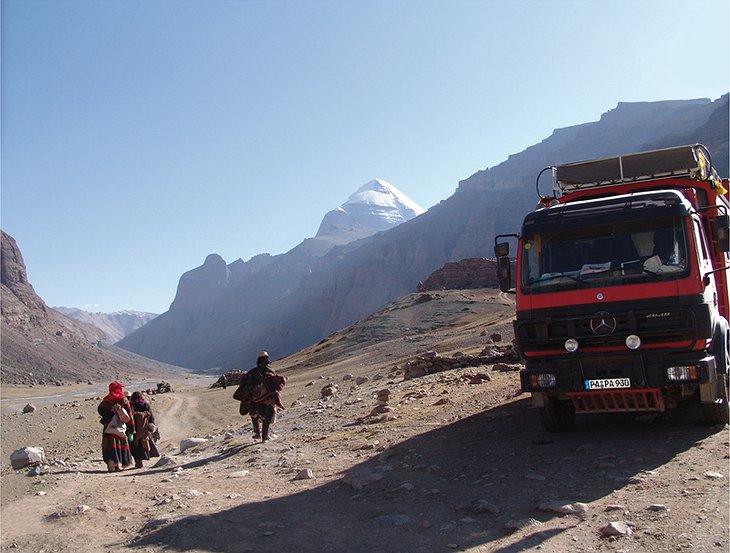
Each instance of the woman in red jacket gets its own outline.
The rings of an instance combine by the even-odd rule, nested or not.
[[[109,472],[117,472],[132,464],[132,459],[129,446],[128,435],[134,434],[134,422],[131,416],[132,408],[124,393],[122,384],[113,381],[109,386],[109,391],[97,408],[104,429],[102,439],[102,455]],[[109,427],[113,418],[116,422],[115,428],[121,429],[121,432]]]

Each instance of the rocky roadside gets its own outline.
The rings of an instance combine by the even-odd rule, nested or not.
[[[527,399],[518,394],[515,373],[484,367],[455,369],[415,379],[382,378],[358,384],[350,376],[306,382],[276,425],[277,438],[264,445],[250,439],[250,424],[242,424],[227,390],[196,389],[157,398],[154,407],[166,428],[166,414],[190,417],[198,433],[162,443],[163,458],[141,470],[107,475],[96,453],[95,436],[79,437],[75,456],[53,449],[44,467],[3,472],[2,549],[25,551],[111,551],[131,548],[146,551],[298,550],[303,551],[503,551],[538,549],[550,551],[726,551],[728,546],[728,428],[708,428],[693,419],[591,417],[570,434],[552,436],[542,431]],[[25,416],[3,417],[3,435],[11,438],[46,408]],[[57,410],[54,427],[74,428],[72,413],[86,409],[73,404]],[[490,378],[474,379],[481,371]]]

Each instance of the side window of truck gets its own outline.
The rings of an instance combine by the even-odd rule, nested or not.
[[[701,252],[703,261],[709,260],[709,256],[706,241],[706,236],[703,228],[697,221],[693,221],[695,229],[695,231],[699,238],[701,248]]]

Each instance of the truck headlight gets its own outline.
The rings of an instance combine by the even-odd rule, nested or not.
[[[530,375],[530,381],[531,387],[536,388],[552,388],[556,386],[557,382],[556,375],[553,373],[534,373]]]
[[[577,340],[573,338],[570,338],[565,341],[564,346],[566,350],[567,351],[571,353],[572,353],[578,350],[579,346],[579,344]]]
[[[679,381],[696,380],[698,377],[698,373],[697,366],[692,365],[690,366],[680,366],[668,367],[666,370],[667,379],[671,381]]]
[[[639,348],[641,344],[641,340],[637,335],[633,334],[628,336],[627,337],[625,341],[627,347],[632,350],[635,350]]]

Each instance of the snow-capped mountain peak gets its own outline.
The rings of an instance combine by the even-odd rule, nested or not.
[[[394,227],[419,215],[425,210],[390,183],[380,179],[374,179],[362,185],[345,203],[324,215],[316,237],[346,235],[350,239],[358,239]]]

